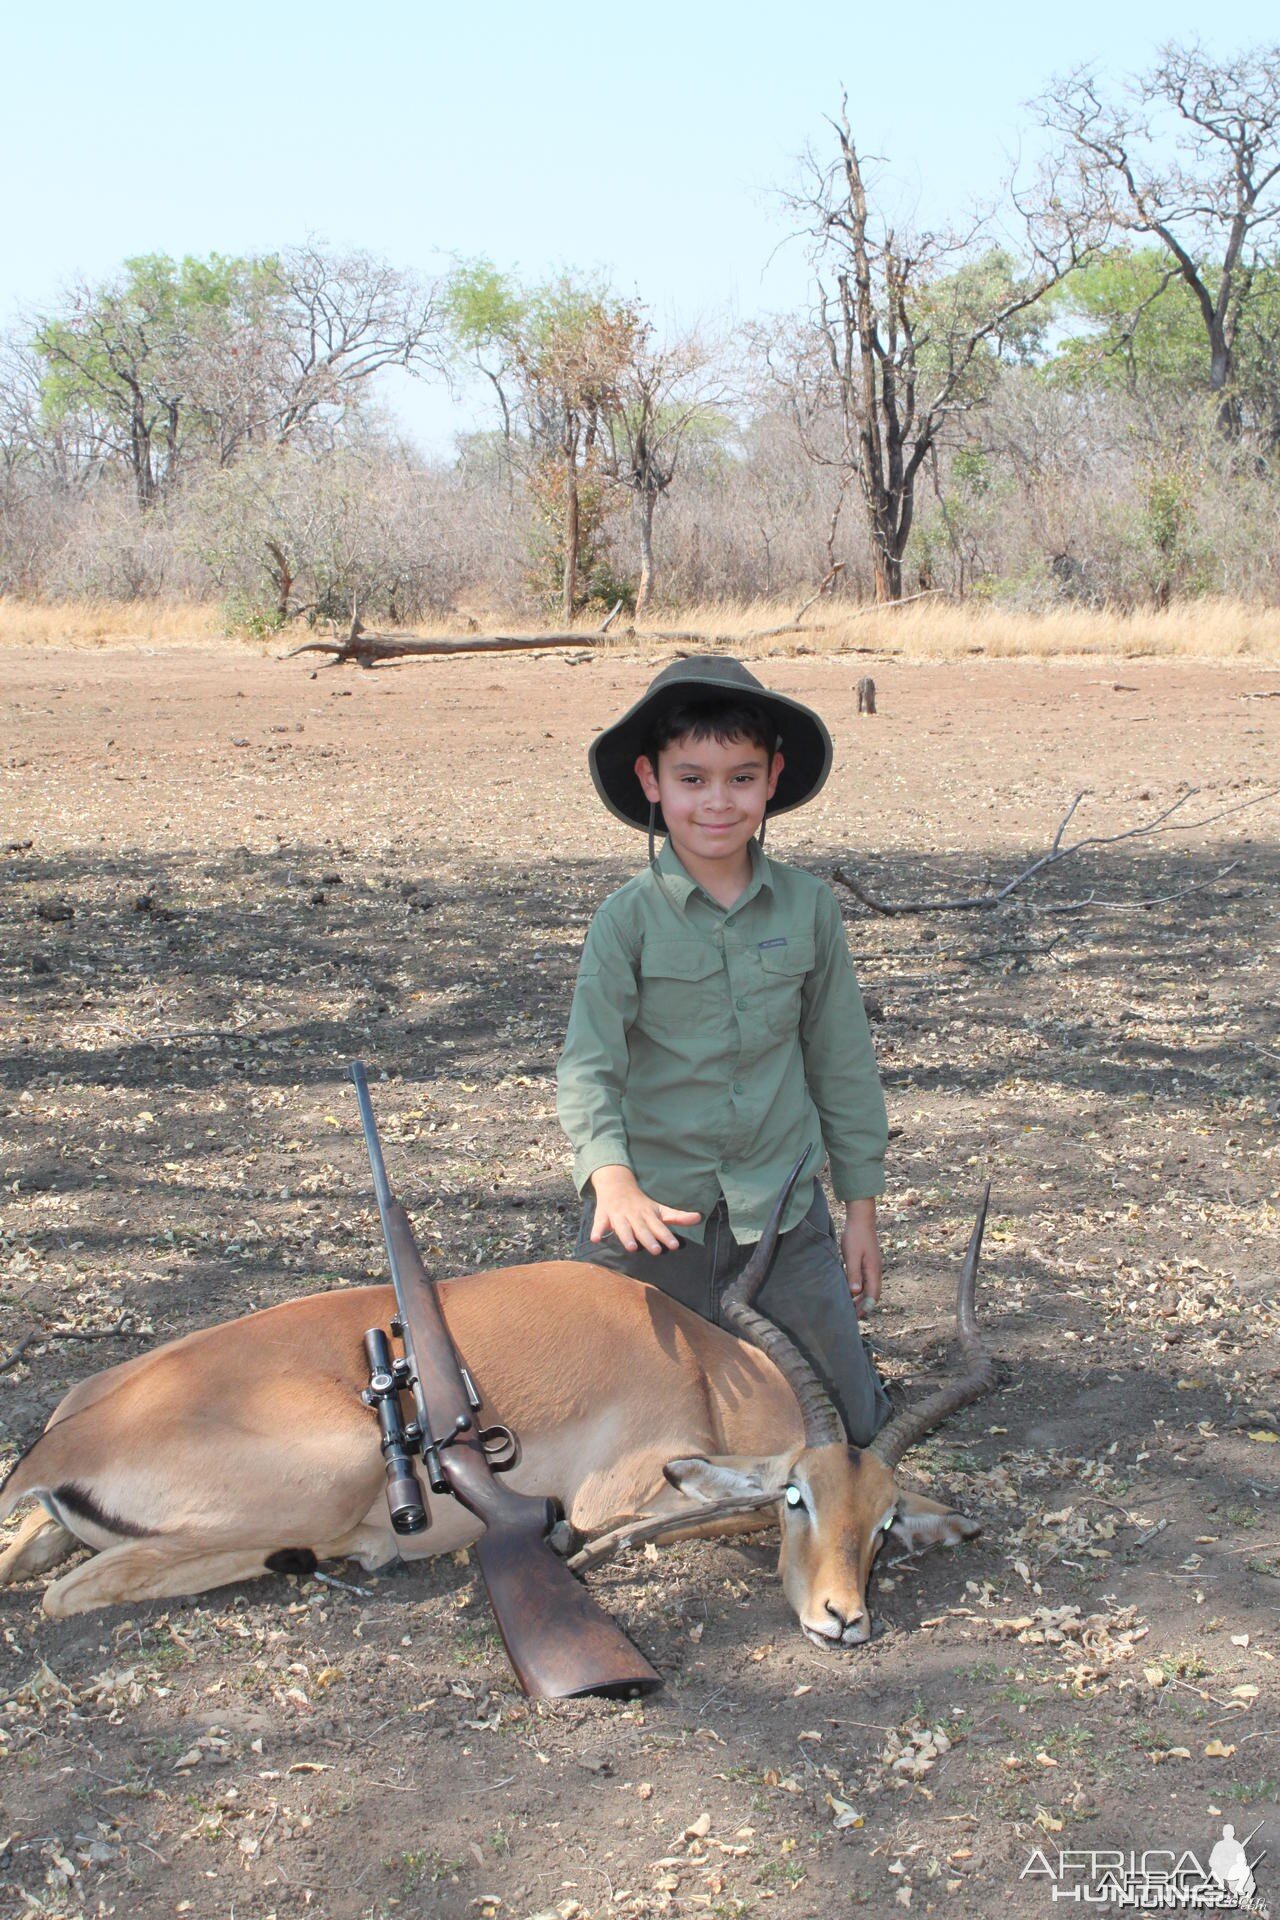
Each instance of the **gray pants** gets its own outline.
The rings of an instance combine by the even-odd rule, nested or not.
[[[890,1415],[890,1402],[863,1343],[825,1193],[818,1185],[810,1210],[795,1228],[781,1236],[767,1278],[755,1300],[757,1307],[787,1333],[816,1371],[834,1402],[854,1445],[866,1446]],[[611,1234],[594,1247],[589,1239],[595,1212],[594,1196],[587,1194],[573,1256],[649,1282],[714,1324],[723,1325],[720,1294],[741,1270],[750,1249],[740,1247],[730,1229],[724,1201],[708,1216],[703,1244],[681,1240],[679,1248],[652,1255],[642,1248],[629,1254]]]

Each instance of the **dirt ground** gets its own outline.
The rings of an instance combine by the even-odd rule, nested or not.
[[[1072,857],[1038,883],[1040,906],[1091,899],[1076,912],[875,917],[843,894],[894,1126],[883,1220],[889,1278],[873,1331],[883,1370],[909,1393],[946,1372],[951,1292],[981,1178],[995,1182],[979,1307],[1002,1383],[909,1457],[910,1474],[984,1522],[979,1541],[877,1576],[871,1644],[825,1655],[799,1635],[762,1542],[640,1550],[591,1576],[594,1588],[665,1676],[644,1703],[535,1707],[515,1690],[471,1565],[326,1570],[347,1584],[275,1578],[181,1602],[48,1621],[36,1585],[0,1593],[0,1914],[291,1917],[837,1916],[858,1909],[966,1915],[1050,1913],[1059,1849],[1193,1848],[1202,1862],[1227,1821],[1253,1840],[1259,1896],[1280,1904],[1280,1598],[1276,900],[1280,702],[1275,668],[1140,661],[907,663],[790,654],[763,663],[774,684],[820,707],[836,736],[836,770],[820,802],[772,830],[771,851],[897,900],[972,894],[1046,848],[1072,795],[1090,789],[1065,836],[1118,833],[1198,789],[1168,827]],[[644,845],[601,812],[584,769],[587,738],[632,700],[671,650],[428,662],[369,674],[279,663],[228,649],[0,654],[5,1045],[0,1112],[0,1468],[30,1441],[69,1384],[174,1334],[303,1292],[383,1277],[345,1060],[369,1060],[394,1179],[440,1274],[567,1253],[577,1216],[551,1086],[581,936],[594,903],[638,866]],[[859,721],[852,686],[872,670],[881,711]]]

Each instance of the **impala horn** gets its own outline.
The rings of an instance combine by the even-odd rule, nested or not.
[[[772,1209],[761,1236],[740,1274],[722,1295],[721,1307],[724,1318],[740,1337],[766,1354],[775,1364],[793,1390],[802,1412],[806,1447],[848,1443],[843,1422],[813,1368],[786,1334],[772,1321],[753,1307],[752,1302],[763,1284],[776,1249],[782,1217],[795,1184],[811,1151],[807,1148],[789,1174]]]
[[[986,1182],[958,1282],[956,1305],[957,1344],[967,1371],[915,1405],[896,1414],[874,1439],[869,1450],[892,1470],[907,1451],[954,1412],[988,1393],[996,1383],[996,1367],[978,1337],[974,1309],[977,1271],[990,1193],[990,1181]]]

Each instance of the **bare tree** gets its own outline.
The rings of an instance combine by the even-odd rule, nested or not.
[[[21,473],[36,478],[49,487],[67,493],[78,492],[98,480],[113,455],[111,424],[89,406],[60,415],[44,407],[44,363],[27,338],[19,331],[0,343],[0,476],[5,484]]]
[[[313,242],[281,253],[275,267],[281,297],[276,438],[282,442],[318,424],[317,416],[341,411],[368,380],[389,367],[401,366],[413,372],[442,370],[444,359],[440,322],[433,290],[368,253],[333,254]]]
[[[840,424],[839,447],[833,456],[812,450],[857,479],[871,537],[876,599],[895,600],[901,596],[903,555],[912,530],[919,471],[949,420],[977,404],[1000,355],[1024,338],[1035,303],[1079,261],[1089,243],[1087,213],[1064,213],[1048,179],[1033,202],[1014,202],[1023,217],[1023,240],[1029,263],[1020,271],[982,218],[962,233],[912,234],[880,219],[869,203],[864,166],[850,130],[846,101],[834,126],[839,154],[828,167],[812,161],[812,184],[792,201],[812,239],[818,294],[815,322],[825,361],[818,413],[829,403]]]
[[[1165,44],[1155,67],[1126,84],[1124,103],[1108,100],[1092,70],[1080,69],[1054,84],[1038,103],[1043,124],[1071,141],[1078,164],[1076,201],[1079,208],[1121,230],[1159,239],[1195,300],[1204,324],[1210,392],[1221,397],[1218,420],[1224,431],[1234,435],[1241,425],[1239,404],[1231,390],[1236,340],[1255,276],[1265,264],[1263,245],[1280,220],[1280,45],[1254,47],[1231,60],[1213,61],[1195,41]]]
[[[714,373],[712,350],[697,336],[690,333],[662,348],[654,345],[649,327],[639,327],[634,336],[632,350],[617,384],[616,403],[605,419],[610,451],[607,471],[634,495],[641,556],[634,613],[641,617],[652,602],[655,580],[653,529],[656,507],[672,485],[683,448],[700,426],[713,424],[713,410],[723,391]]]

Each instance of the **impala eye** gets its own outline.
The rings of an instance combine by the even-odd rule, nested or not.
[[[787,1506],[794,1509],[803,1505],[802,1496],[798,1488],[793,1485],[788,1485],[785,1490],[785,1499]]]
[[[882,1524],[882,1530],[886,1532],[890,1531],[894,1523],[895,1517],[895,1513],[891,1511]]]

